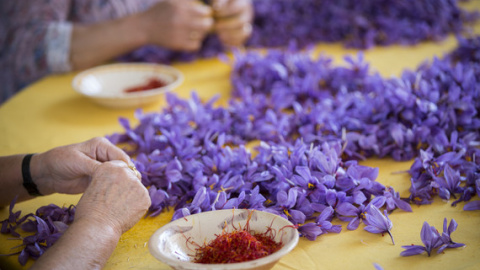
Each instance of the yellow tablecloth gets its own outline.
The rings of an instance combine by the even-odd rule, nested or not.
[[[346,230],[346,223],[338,220],[334,223],[344,225],[341,234],[326,234],[313,241],[301,239],[297,247],[277,264],[273,269],[374,269],[373,263],[377,263],[385,269],[480,269],[480,211],[462,211],[463,203],[455,207],[437,197],[432,205],[414,206],[411,214],[397,209],[390,217],[394,225],[393,232],[397,244],[393,246],[389,238],[363,231],[363,224],[355,231]],[[118,122],[118,117],[125,117],[135,122],[133,115],[134,109],[109,109],[100,107],[72,90],[71,83],[75,73],[50,76],[28,87],[0,107],[0,155],[46,151],[53,147],[83,141],[96,136],[101,136],[123,131]],[[170,220],[172,212],[166,212],[155,218],[143,219],[122,237],[105,269],[170,269],[165,265],[149,254],[147,243],[151,234]],[[412,47],[394,46],[369,50],[363,53],[373,69],[385,76],[397,76],[406,68],[414,69],[422,62],[444,54],[456,47],[456,40],[452,37],[440,43],[426,43]],[[186,63],[173,64],[185,74],[185,82],[174,92],[181,97],[188,98],[191,91],[196,91],[205,101],[216,94],[221,94],[220,104],[226,104],[231,89],[229,78],[230,67],[215,58]],[[465,248],[447,250],[444,254],[422,255],[410,257],[400,257],[401,245],[421,244],[420,231],[424,220],[441,231],[444,217],[457,220],[459,227],[452,237],[455,241],[467,244]],[[391,185],[404,197],[408,196],[410,183],[408,174],[392,174],[409,169],[411,162],[396,162],[390,159],[369,159],[362,164],[380,168],[380,173],[377,180],[385,185]],[[15,210],[22,210],[23,214],[34,212],[38,207],[52,203],[59,205],[76,204],[81,195],[52,195],[17,204]],[[338,44],[317,46],[316,52],[323,53],[339,63],[345,54],[356,54],[355,50],[347,50]],[[0,235],[0,253],[4,254],[12,252],[11,248],[20,244],[19,240],[8,240],[10,236]],[[17,256],[0,257],[0,269],[24,269],[17,263]],[[159,111],[166,103],[163,99],[151,105],[144,107],[144,111]],[[8,217],[8,207],[0,210],[0,221]],[[480,27],[476,27],[476,32],[480,33]],[[479,5],[477,1],[469,5]],[[26,266],[31,266],[32,260]]]

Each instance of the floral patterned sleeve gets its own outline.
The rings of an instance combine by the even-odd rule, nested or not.
[[[3,85],[6,89],[2,89],[2,101],[10,96],[18,89],[22,88],[31,82],[52,72],[59,72],[71,70],[68,61],[68,52],[72,27],[66,20],[69,13],[71,2],[63,0],[38,0],[34,1],[20,0],[5,0],[0,3],[1,15],[4,21],[2,24],[6,28],[2,37],[2,51],[0,58],[3,71],[1,77],[2,81],[6,81],[8,85]]]
[[[137,12],[146,8],[154,2],[154,0],[145,1],[113,0],[37,0],[33,1],[25,0],[0,0],[0,43],[1,47],[0,58],[0,80],[2,84],[0,90],[0,104],[17,91],[34,81],[52,73],[69,72],[71,68],[69,59],[71,35],[74,23],[94,23],[117,18]]]

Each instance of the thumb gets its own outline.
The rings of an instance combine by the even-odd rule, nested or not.
[[[84,170],[84,174],[90,178],[93,176],[103,162],[98,161],[93,159],[87,158],[86,160],[85,158],[85,163],[83,165],[85,172]]]

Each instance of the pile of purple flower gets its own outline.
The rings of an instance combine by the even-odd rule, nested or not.
[[[452,33],[459,34],[466,29],[465,25],[477,19],[478,14],[464,11],[458,5],[456,0],[391,1],[385,0],[373,0],[367,1],[345,0],[332,1],[312,0],[293,1],[289,0],[253,0],[255,14],[252,35],[247,43],[247,47],[272,47],[285,46],[291,42],[295,42],[302,47],[319,42],[342,42],[345,46],[364,49],[374,46],[385,46],[393,44],[399,44],[410,45],[429,40],[438,41]],[[212,57],[223,51],[223,47],[216,36],[210,35],[204,42],[200,51],[196,53],[188,53],[168,50],[153,46],[143,47],[123,57],[123,61],[143,61],[156,62],[187,61],[199,57]]]
[[[368,1],[343,0],[335,1],[309,0],[300,1],[281,0],[260,0],[254,2],[255,14],[254,31],[249,44],[253,46],[262,46],[273,47],[286,45],[289,41],[294,40],[300,44],[307,45],[316,42],[343,42],[347,47],[362,48],[369,48],[375,45],[408,44],[414,44],[428,40],[439,41],[450,33],[460,33],[464,28],[464,23],[473,20],[475,15],[464,11],[460,9],[456,0],[425,0],[412,2],[380,0]]]
[[[148,215],[155,216],[170,208],[175,210],[173,220],[196,213],[221,209],[244,208],[266,211],[280,215],[294,223],[302,236],[312,240],[323,234],[341,232],[341,226],[332,224],[334,218],[348,222],[347,229],[355,230],[364,222],[366,231],[391,235],[392,224],[387,215],[398,208],[404,211],[412,211],[410,203],[426,204],[437,195],[444,199],[455,198],[454,204],[480,195],[480,133],[480,66],[477,58],[469,55],[480,55],[480,38],[461,40],[459,49],[443,59],[436,59],[419,67],[416,71],[405,71],[401,77],[387,79],[372,71],[360,56],[356,59],[347,56],[347,66],[336,67],[325,57],[314,60],[307,54],[290,49],[286,51],[270,50],[265,54],[253,52],[238,54],[232,73],[233,95],[227,107],[214,106],[216,99],[204,102],[193,92],[191,99],[181,99],[171,94],[167,95],[168,105],[160,112],[144,113],[140,110],[134,113],[140,124],[132,127],[127,119],[119,119],[125,131],[108,137],[111,141],[127,149],[142,177],[142,183],[148,188],[152,203]],[[415,159],[410,171],[412,184],[409,198],[400,198],[398,192],[377,182],[378,169],[359,165],[358,160],[373,156],[383,157],[390,156],[397,160]],[[479,209],[478,200],[465,204],[465,210]]]
[[[75,210],[75,206],[65,207],[61,207],[51,204],[47,206],[43,206],[38,209],[35,214],[30,213],[22,217],[20,211],[13,212],[13,209],[16,202],[16,198],[10,203],[9,214],[9,218],[0,222],[2,226],[0,232],[3,234],[10,234],[22,241],[22,244],[16,248],[21,247],[21,251],[9,255],[14,255],[18,254],[18,260],[21,265],[25,265],[29,258],[37,259],[51,246],[56,242],[74,220]],[[19,227],[23,232],[32,233],[28,236],[22,237],[17,231]]]
[[[126,133],[112,135],[109,139],[118,144],[127,144],[143,177],[142,181],[149,189],[152,200],[151,215],[156,215],[169,207],[175,207],[174,219],[195,213],[226,208],[248,208],[272,212],[283,216],[299,226],[300,233],[312,239],[325,232],[340,231],[338,227],[322,223],[331,221],[334,216],[349,222],[348,229],[356,229],[361,221],[365,222],[368,209],[385,207],[389,211],[399,208],[411,212],[409,203],[426,204],[436,195],[446,200],[452,197],[456,199],[453,204],[469,200],[475,196],[480,176],[479,139],[480,70],[478,62],[468,57],[459,57],[464,50],[480,51],[477,39],[460,41],[460,48],[444,59],[435,59],[413,71],[407,71],[399,78],[386,79],[372,72],[360,56],[357,60],[347,57],[348,67],[332,67],[330,59],[322,58],[315,60],[296,51],[281,51],[271,50],[265,55],[254,52],[238,55],[232,74],[234,95],[227,108],[213,106],[215,99],[204,103],[194,94],[190,100],[181,100],[172,95],[167,96],[168,106],[161,113],[137,114],[140,124],[133,129],[125,119],[120,120]],[[392,187],[387,188],[375,181],[379,170],[359,165],[355,160],[375,156],[390,156],[398,160],[406,160],[417,157],[409,172],[412,176],[411,197],[402,200]],[[244,145],[253,141],[260,141],[253,158]],[[477,209],[477,202],[465,205],[466,210]]]

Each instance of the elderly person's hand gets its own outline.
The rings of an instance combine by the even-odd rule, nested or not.
[[[143,22],[143,26],[148,34],[148,43],[158,45],[173,50],[192,51],[197,50],[201,47],[203,39],[212,30],[213,24],[213,12],[211,7],[197,0],[164,0],[151,7],[150,9],[142,13],[138,16]]]
[[[88,141],[76,144],[58,147],[43,153],[37,154],[33,156],[30,164],[31,175],[41,194],[46,195],[53,193],[60,193],[75,194],[84,192],[91,180],[91,177],[101,163],[113,160],[118,160],[123,161],[126,165],[133,166],[129,156],[123,151],[104,138],[95,138]]]
[[[129,229],[143,216],[150,206],[151,202],[147,189],[143,185],[138,175],[123,161],[112,161],[104,163],[97,167],[92,177],[92,181],[84,193],[77,206],[75,216],[75,221],[82,220],[87,220],[91,223],[101,224],[103,226],[108,226],[121,235]]]
[[[31,269],[102,269],[115,248],[122,234],[131,228],[145,214],[151,203],[147,190],[142,184],[139,177],[124,161],[114,160],[95,165],[91,181],[76,207],[75,217],[74,221],[55,244],[50,247],[37,261]]]
[[[240,46],[244,44],[252,32],[253,8],[251,0],[212,0],[212,6],[214,10],[214,15],[215,21],[214,30],[223,44],[229,46]]]

